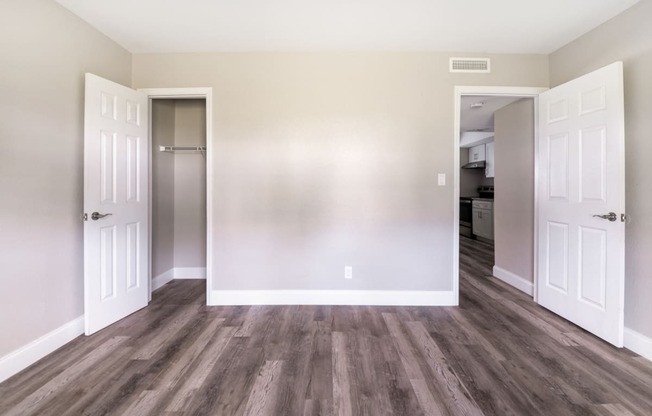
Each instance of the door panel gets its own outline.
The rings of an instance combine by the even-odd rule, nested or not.
[[[84,157],[84,211],[87,216],[84,228],[84,270],[86,335],[91,334],[147,305],[148,299],[148,219],[147,174],[148,170],[147,131],[147,97],[143,94],[91,74],[86,74],[86,85]],[[92,219],[93,212],[110,215],[101,218]]]
[[[568,134],[564,133],[555,135],[549,137],[549,157],[548,161],[549,177],[549,199],[568,200],[568,186],[569,182],[568,171]]]
[[[548,225],[548,272],[546,281],[549,287],[557,290],[564,294],[568,294],[568,225],[555,222],[549,222]]]
[[[623,342],[624,275],[624,224],[620,219],[620,214],[625,212],[624,178],[624,125],[622,63],[618,62],[540,94],[539,106],[539,142],[538,147],[540,166],[538,183],[539,217],[537,226],[540,238],[538,257],[538,300],[540,304],[613,344],[621,347]],[[611,212],[617,213],[617,221],[612,221],[596,217]]]
[[[603,311],[605,307],[606,265],[607,252],[606,251],[606,231],[587,227],[580,227],[580,232],[579,265],[580,269],[578,274],[579,280],[579,299],[592,304]]]
[[[606,127],[603,125],[580,131],[580,198],[582,202],[588,202],[605,203],[607,171],[606,162]]]

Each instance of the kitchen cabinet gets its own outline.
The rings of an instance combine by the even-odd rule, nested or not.
[[[474,200],[472,202],[472,231],[474,235],[492,240],[494,239],[493,220],[493,202],[484,200]]]
[[[485,176],[488,178],[494,178],[495,174],[494,163],[494,142],[490,142],[485,145],[486,160],[485,171]]]
[[[485,144],[481,144],[481,145],[474,146],[470,148],[469,149],[469,163],[475,162],[484,161],[486,157]]]

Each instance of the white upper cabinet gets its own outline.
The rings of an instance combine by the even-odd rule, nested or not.
[[[485,144],[482,144],[469,148],[469,163],[483,161],[487,160],[486,159],[486,157]]]

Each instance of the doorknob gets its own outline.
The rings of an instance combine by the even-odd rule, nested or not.
[[[593,217],[596,217],[609,220],[609,221],[614,222],[617,220],[617,214],[613,212],[610,212],[610,213],[602,215],[593,215]]]
[[[112,215],[111,213],[103,214],[101,214],[97,212],[93,212],[91,215],[91,219],[95,221],[99,219],[104,218],[104,217]]]

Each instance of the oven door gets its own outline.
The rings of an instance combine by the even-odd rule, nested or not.
[[[472,237],[472,199],[461,198],[460,201],[460,209],[459,213],[460,227],[460,234],[468,237]]]

